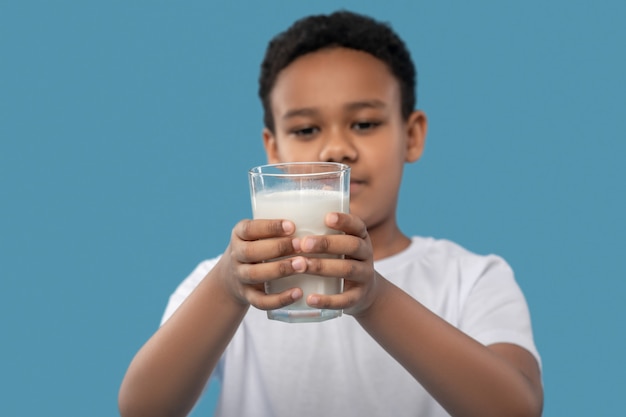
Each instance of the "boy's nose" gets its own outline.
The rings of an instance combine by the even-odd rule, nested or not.
[[[344,162],[349,161],[351,162],[356,160],[358,155],[357,149],[354,147],[349,135],[338,133],[328,136],[320,152],[319,157],[321,161],[332,162]]]

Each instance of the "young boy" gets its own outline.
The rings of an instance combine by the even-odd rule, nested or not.
[[[417,162],[423,151],[427,122],[424,113],[415,109],[415,69],[405,45],[387,25],[353,13],[339,12],[326,16],[313,16],[300,20],[270,43],[262,66],[259,91],[265,112],[263,138],[269,162],[306,161],[335,161],[351,166],[350,214],[328,213],[325,224],[345,234],[293,238],[294,224],[287,220],[242,220],[233,229],[230,243],[221,257],[201,263],[171,297],[161,327],[139,351],[130,366],[120,389],[119,404],[122,416],[184,416],[190,411],[212,374],[220,379],[222,387],[217,416],[242,416],[540,416],[542,408],[542,387],[538,356],[533,340],[527,305],[508,265],[500,257],[475,255],[448,241],[405,236],[396,223],[396,206],[404,163]],[[289,324],[268,320],[264,311],[287,305],[302,297],[299,287],[274,295],[264,294],[263,282],[306,271],[321,276],[345,278],[345,289],[341,295],[310,295],[305,302],[317,308],[344,309],[344,317],[314,324]],[[309,255],[323,253],[345,255],[345,259],[323,259]]]

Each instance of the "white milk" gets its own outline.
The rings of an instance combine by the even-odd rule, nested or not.
[[[295,236],[337,234],[341,232],[327,228],[324,224],[325,215],[329,212],[349,212],[349,197],[338,191],[316,190],[290,190],[266,193],[257,193],[252,203],[254,219],[285,219],[293,221],[296,226]],[[288,310],[308,310],[311,314],[318,310],[312,309],[304,301],[309,294],[336,294],[342,291],[343,280],[339,278],[322,277],[308,274],[301,274],[279,279],[266,283],[266,293],[278,293],[291,288],[300,287],[304,294],[303,298],[284,308]]]

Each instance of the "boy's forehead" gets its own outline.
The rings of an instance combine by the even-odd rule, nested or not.
[[[320,50],[303,55],[294,60],[279,73],[270,95],[274,115],[278,116],[285,111],[285,107],[293,107],[326,106],[333,103],[338,105],[353,102],[374,102],[385,103],[389,106],[400,105],[400,89],[399,82],[383,61],[366,52],[345,48],[335,47]]]
[[[376,67],[387,71],[392,75],[386,63],[377,57],[365,51],[341,46],[328,46],[299,56],[294,59],[281,70],[277,77],[277,81],[286,72],[292,71],[293,66],[298,67],[312,65],[316,65],[319,67],[330,67],[335,68],[347,65],[351,65],[355,62],[363,66],[364,71]]]

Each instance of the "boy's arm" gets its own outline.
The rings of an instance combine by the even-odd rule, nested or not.
[[[378,296],[375,302],[366,310],[355,317],[369,334],[415,377],[452,416],[523,416],[534,417],[542,415],[543,393],[539,368],[533,355],[519,346],[504,343],[484,346],[440,318],[403,291],[382,277],[377,276]]]
[[[316,236],[295,239],[295,247],[302,253],[321,253],[344,254],[345,260],[322,259],[315,257],[306,258],[307,270],[311,273],[326,276],[342,276],[345,280],[344,294],[308,296],[307,303],[317,308],[344,309],[344,313],[351,314],[376,341],[406,369],[453,416],[513,416],[536,417],[542,415],[543,393],[538,364],[531,353],[516,345],[505,343],[484,346],[432,312],[408,294],[388,281],[374,270],[372,245],[363,221],[351,215],[333,214],[326,218],[328,227],[343,231],[346,235]]]
[[[276,220],[243,220],[233,230],[230,245],[213,268],[175,312],[142,347],[131,362],[121,386],[118,401],[122,417],[133,417],[186,416],[191,409],[204,388],[209,377],[245,315],[250,305],[263,309],[274,309],[290,304],[303,295],[300,289],[289,290],[279,294],[265,295],[263,289],[263,281],[293,274],[295,270],[291,263],[299,258],[281,259],[294,253],[290,236],[295,229],[293,223]],[[282,258],[271,263],[264,260]]]
[[[235,302],[225,290],[217,276],[219,272],[219,262],[178,309],[142,347],[130,364],[121,386],[119,396],[120,413],[123,417],[154,416],[184,416],[190,411],[200,395],[211,373],[247,311],[248,306]]]

